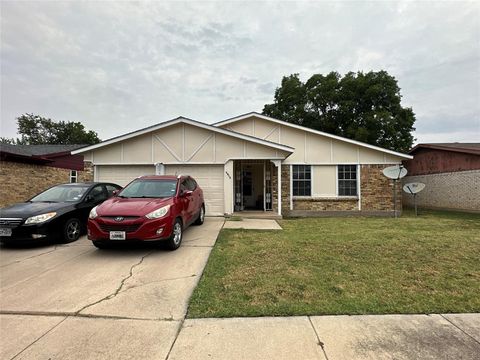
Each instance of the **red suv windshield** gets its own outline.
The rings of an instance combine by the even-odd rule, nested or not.
[[[118,195],[119,197],[126,198],[164,198],[171,197],[175,196],[177,184],[177,180],[159,180],[143,179],[139,179],[134,181],[125,187]]]

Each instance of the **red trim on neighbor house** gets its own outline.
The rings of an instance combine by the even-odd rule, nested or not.
[[[464,171],[480,169],[480,154],[474,154],[456,149],[452,149],[444,147],[440,148],[431,146],[419,145],[409,153],[414,154],[414,159],[403,161],[404,166],[407,168],[409,176],[434,174],[439,173]]]
[[[71,170],[84,171],[84,159],[83,155],[71,155],[69,151],[51,154],[43,155],[42,156],[36,155],[28,156],[10,153],[5,151],[0,151],[0,159],[3,161],[8,161],[34,164],[43,165],[51,167],[67,169]]]

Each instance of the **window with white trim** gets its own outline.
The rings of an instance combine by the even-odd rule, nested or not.
[[[78,179],[78,174],[76,170],[71,170],[70,173],[70,183],[76,183]]]
[[[311,196],[311,165],[292,165],[292,180],[293,196]]]
[[[357,165],[338,165],[338,196],[357,196]]]

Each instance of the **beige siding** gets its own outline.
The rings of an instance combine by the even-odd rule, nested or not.
[[[151,155],[152,142],[151,135],[144,135],[133,139],[129,139],[123,142],[123,162],[130,163],[144,163],[152,161],[152,153]]]
[[[216,160],[223,163],[226,159],[233,158],[244,157],[244,152],[245,148],[243,140],[231,138],[217,133],[216,140]]]
[[[183,124],[179,124],[164,128],[154,133],[153,132],[154,155],[154,162],[161,162],[165,163],[172,162],[177,162],[182,161],[183,157]]]
[[[204,129],[188,125],[185,125],[185,156],[184,160],[188,162],[210,162],[214,160],[214,147],[215,135],[211,131]]]
[[[400,157],[340,140],[294,128],[263,119],[252,116],[234,123],[223,125],[224,128],[230,128],[242,133],[255,136],[260,138],[292,147],[296,150],[285,160],[283,164],[296,164],[300,163],[313,164],[334,164],[351,163],[358,164],[393,163],[400,164],[402,159]]]
[[[232,130],[233,131],[249,135],[253,135],[253,122],[251,121],[247,121],[249,122],[239,122],[231,124],[228,128]]]
[[[336,196],[336,176],[337,166],[312,166],[312,197],[332,197]]]
[[[371,149],[365,148],[360,148],[360,162],[363,163],[384,163],[385,159],[385,154]],[[395,161],[393,158],[392,156],[392,160]]]
[[[234,194],[233,196],[234,182],[234,161],[228,161],[224,166],[224,170],[223,174],[224,178],[223,182],[224,186],[224,213],[228,214],[232,214],[234,209],[233,208]]]
[[[273,148],[201,128],[187,124],[178,124],[148,134],[142,135],[114,144],[93,150],[89,155],[93,154],[93,164],[150,164],[161,163],[165,164],[180,163],[195,163],[199,164],[210,163],[225,164],[229,159],[285,157],[289,154]]]
[[[305,163],[305,142],[306,132],[304,131],[291,128],[283,126],[281,126],[280,133],[280,139],[281,143],[289,146],[295,149],[294,153],[285,161],[286,164],[291,163]]]
[[[119,143],[102,148],[96,149],[93,151],[94,155],[94,163],[122,163],[122,145]]]
[[[278,142],[278,124],[273,123],[260,119],[256,119],[254,129],[255,127],[255,136],[263,139],[271,141]]]
[[[275,157],[277,156],[277,152],[273,149],[266,148],[265,146],[253,143],[247,142],[246,145],[246,157],[248,158],[269,157]]]
[[[338,141],[334,140],[333,143],[333,163],[358,163],[358,150],[359,150],[358,146],[351,144]]]
[[[306,149],[307,147],[306,163],[328,163],[332,161],[332,143],[331,139],[326,139],[323,141],[319,141],[318,136],[314,134],[307,134],[307,143]]]

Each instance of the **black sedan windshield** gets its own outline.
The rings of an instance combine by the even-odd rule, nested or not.
[[[131,198],[160,198],[171,197],[175,195],[177,182],[176,180],[150,180],[137,180],[131,183],[127,186],[119,193],[118,197]]]
[[[66,185],[62,186],[57,186],[50,188],[34,197],[29,201],[34,202],[76,202],[80,200],[87,190],[88,190],[89,186],[75,186]]]

